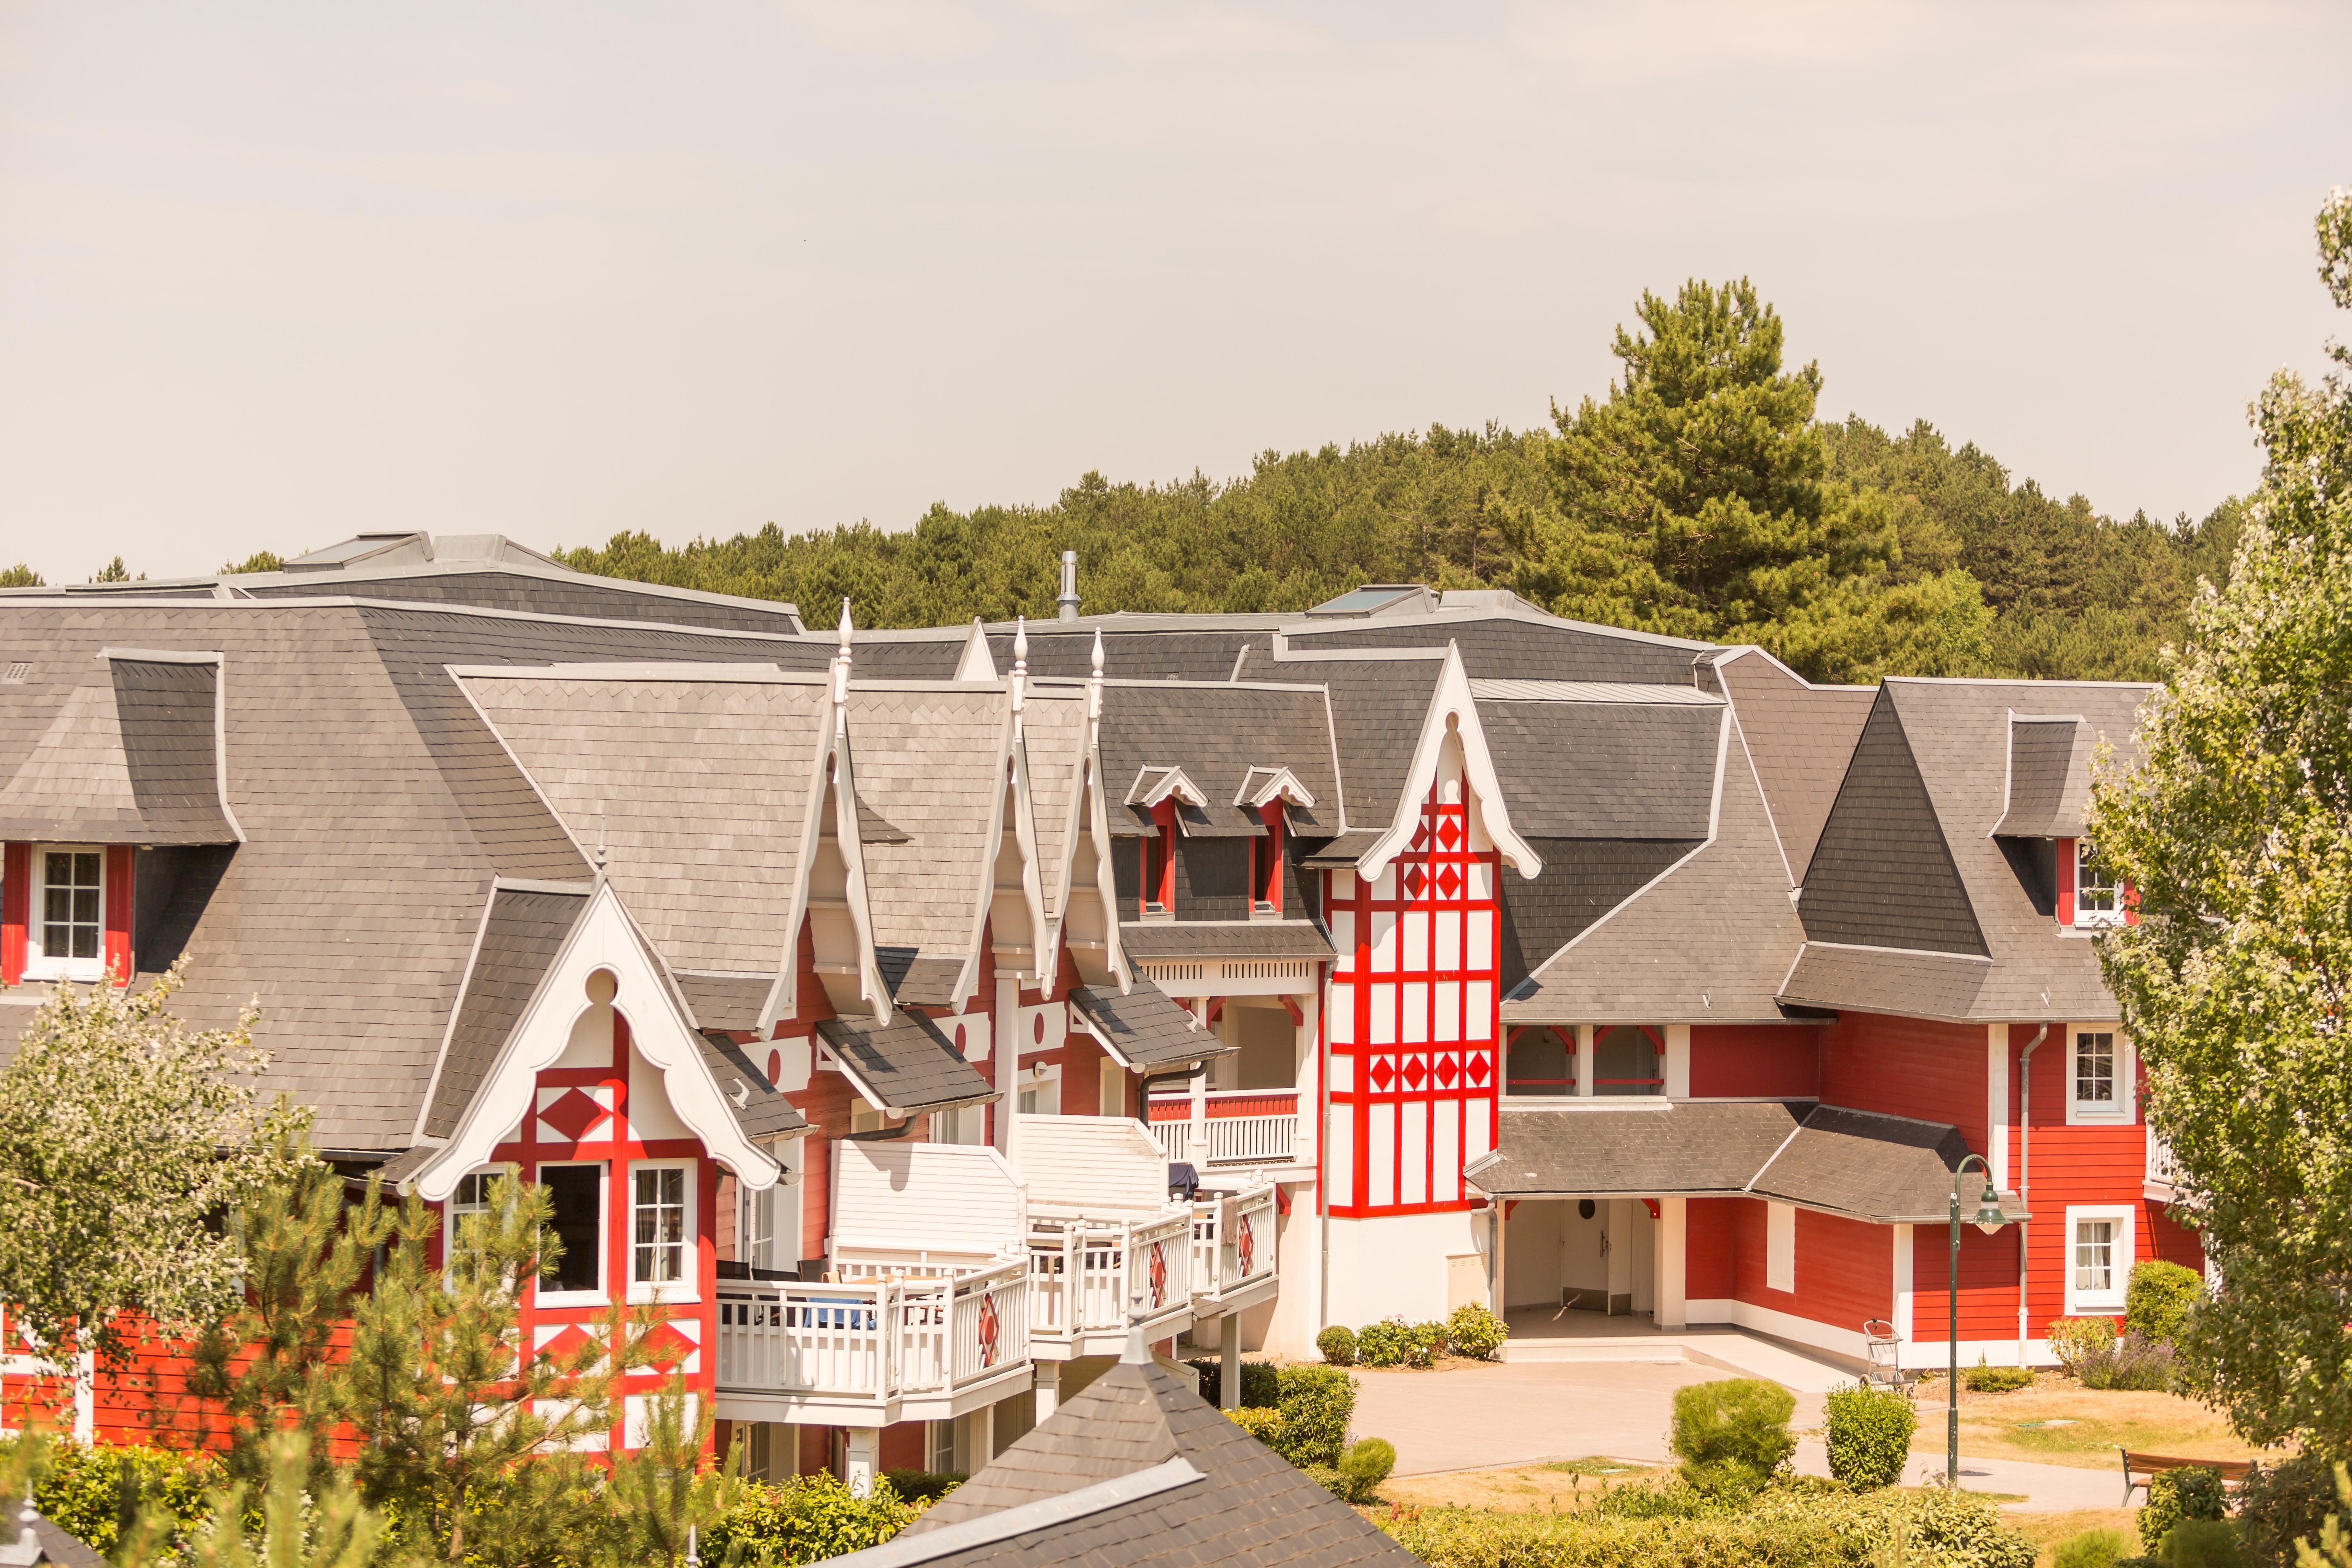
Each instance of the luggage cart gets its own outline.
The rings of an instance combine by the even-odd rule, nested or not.
[[[1866,1381],[1893,1388],[1904,1386],[1904,1380],[1899,1363],[1900,1338],[1895,1325],[1883,1320],[1871,1320],[1863,1326],[1867,1352]]]

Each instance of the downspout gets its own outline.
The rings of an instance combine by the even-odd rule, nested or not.
[[[2043,1022],[2021,1054],[2019,1070],[2021,1089],[2019,1183],[2020,1205],[2030,1217],[2031,1060],[2049,1032],[2049,1023]],[[2018,1330],[2017,1365],[2025,1366],[2027,1342],[2030,1338],[2028,1294],[2031,1217],[2019,1224],[2020,1258],[2018,1283]]]

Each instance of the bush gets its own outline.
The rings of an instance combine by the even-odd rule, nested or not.
[[[1686,1386],[1675,1392],[1671,1442],[1673,1451],[1685,1461],[1685,1471],[1696,1484],[1711,1479],[1736,1477],[1759,1485],[1785,1466],[1797,1445],[1787,1426],[1795,1407],[1794,1396],[1781,1385],[1761,1379],[1732,1379]]]
[[[1839,1480],[1858,1488],[1881,1488],[1899,1481],[1909,1455],[1909,1443],[1916,1426],[1916,1414],[1911,1400],[1900,1392],[1859,1384],[1832,1390],[1826,1401],[1826,1439],[1831,1474]]]
[[[1337,1467],[1344,1449],[1357,1396],[1357,1381],[1341,1368],[1313,1365],[1285,1366],[1277,1370],[1279,1431],[1268,1443],[1295,1465]]]
[[[1410,1323],[1398,1315],[1364,1327],[1357,1336],[1358,1358],[1363,1364],[1372,1367],[1409,1366],[1425,1368],[1433,1363],[1435,1352],[1445,1340],[1444,1326],[1434,1322]]]
[[[2116,1337],[2116,1325],[2110,1318],[2062,1318],[2049,1324],[2047,1338],[2053,1352],[2067,1373],[2078,1375],[2081,1363],[2088,1355],[2109,1349]]]
[[[2166,1534],[2156,1557],[2168,1568],[2241,1568],[2243,1562],[2238,1528],[2226,1520],[2183,1519]]]
[[[2119,1531],[2101,1529],[2087,1531],[2068,1538],[2054,1548],[2053,1568],[2113,1568],[2127,1555],[2128,1541]]]
[[[128,1447],[89,1446],[49,1439],[36,1464],[40,1471],[33,1500],[43,1516],[104,1553],[112,1551],[143,1506],[154,1505],[173,1516],[183,1528],[178,1538],[210,1517],[204,1492],[224,1479],[209,1457],[144,1446]],[[0,1442],[0,1453],[13,1460],[22,1437]]]
[[[1358,1352],[1357,1337],[1349,1328],[1336,1324],[1326,1328],[1317,1337],[1316,1345],[1327,1363],[1344,1367],[1354,1364]]]
[[[2103,1390],[2162,1391],[2171,1387],[2174,1353],[2171,1345],[2153,1342],[2136,1333],[2127,1333],[2106,1347],[2084,1353],[2075,1371],[2085,1388]]]
[[[1961,1380],[1970,1392],[1992,1394],[2006,1393],[2031,1386],[2036,1379],[2032,1369],[2026,1367],[1980,1365],[1963,1372]]]
[[[1244,1361],[1241,1364],[1241,1384],[1238,1402],[1244,1406],[1273,1407],[1278,1404],[1276,1368],[1270,1363]],[[1199,1377],[1199,1393],[1204,1400],[1213,1405],[1221,1404],[1221,1373],[1219,1362],[1213,1359],[1194,1359],[1185,1363]]]
[[[1396,1457],[1394,1447],[1383,1438],[1367,1437],[1348,1447],[1335,1471],[1344,1484],[1335,1494],[1352,1504],[1368,1502],[1392,1471]]]
[[[967,1475],[960,1472],[934,1472],[900,1468],[884,1471],[884,1477],[898,1498],[909,1503],[931,1503],[949,1494],[969,1479]]]
[[[2126,1330],[2150,1341],[2169,1343],[2177,1339],[2192,1303],[2202,1288],[2202,1279],[2196,1272],[2177,1263],[2152,1260],[2137,1264],[2130,1272],[2126,1298]]]
[[[1237,1426],[1271,1447],[1280,1448],[1279,1439],[1282,1428],[1282,1417],[1279,1410],[1255,1406],[1244,1406],[1225,1413]]]
[[[1861,1562],[1878,1561],[1890,1546],[1898,1528],[1906,1532],[1909,1559],[1935,1564],[1935,1568],[2034,1568],[2040,1552],[2033,1541],[2005,1528],[1994,1503],[1971,1494],[1937,1489],[1917,1492],[1885,1491],[1870,1494],[1849,1504],[1857,1522],[1840,1531],[1851,1552],[1858,1547]],[[1790,1504],[1819,1511],[1830,1506],[1824,1500],[1790,1498]]]
[[[1454,1354],[1473,1360],[1486,1361],[1494,1358],[1509,1331],[1505,1322],[1483,1305],[1473,1303],[1457,1308],[1448,1318],[1444,1329],[1444,1342]]]
[[[2245,1556],[2257,1568],[2294,1568],[2298,1561],[2295,1542],[2298,1536],[2318,1544],[2326,1517],[2339,1508],[2330,1466],[2315,1458],[2302,1457],[2271,1467],[2259,1467],[2248,1476],[2238,1494],[2237,1516]]]
[[[2226,1498],[2220,1471],[2205,1467],[2189,1467],[2154,1473],[2147,1488],[2147,1501],[2138,1518],[2138,1531],[2148,1554],[2160,1555],[2161,1543],[2171,1528],[2184,1520],[2207,1521],[2222,1519],[2226,1511]]]
[[[868,1497],[859,1498],[831,1474],[821,1472],[776,1484],[747,1483],[744,1498],[700,1537],[700,1553],[704,1562],[725,1562],[730,1547],[740,1543],[740,1562],[806,1564],[878,1544],[892,1538],[921,1510],[900,1499],[887,1479],[877,1484]]]

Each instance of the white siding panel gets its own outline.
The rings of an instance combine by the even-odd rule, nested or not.
[[[833,1242],[839,1248],[965,1252],[983,1257],[1021,1245],[1026,1230],[1026,1199],[1020,1178],[998,1152],[987,1146],[834,1141]]]
[[[1461,1168],[1465,1163],[1461,1151],[1461,1125],[1464,1108],[1460,1101],[1442,1100],[1433,1105],[1433,1134],[1434,1144],[1431,1175],[1434,1184],[1432,1201],[1453,1202],[1461,1198]]]
[[[1397,1149],[1394,1104],[1381,1103],[1369,1107],[1370,1144],[1368,1166],[1368,1192],[1364,1201],[1371,1205],[1384,1206],[1395,1204]]]
[[[1324,1174],[1329,1185],[1329,1202],[1336,1205],[1349,1205],[1357,1201],[1354,1190],[1354,1162],[1353,1113],[1351,1106],[1335,1104],[1328,1108],[1327,1149]]]
[[[1495,1037],[1493,1029],[1495,1007],[1493,984],[1484,980],[1466,983],[1464,994],[1464,1038],[1475,1041],[1490,1041]]]
[[[1089,1210],[1157,1210],[1168,1204],[1166,1159],[1141,1122],[1125,1117],[1021,1116],[1013,1131],[1014,1157],[1033,1205],[1082,1206]]]
[[[1353,1044],[1356,1009],[1356,992],[1354,986],[1336,984],[1329,988],[1325,1017],[1328,1042],[1336,1045]]]
[[[1401,1105],[1402,1123],[1399,1144],[1399,1203],[1417,1205],[1429,1201],[1430,1105],[1415,1100]]]

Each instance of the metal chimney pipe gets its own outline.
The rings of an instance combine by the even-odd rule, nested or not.
[[[1059,621],[1073,621],[1078,618],[1080,600],[1076,586],[1077,556],[1075,550],[1066,550],[1061,556],[1061,589],[1057,601]]]

